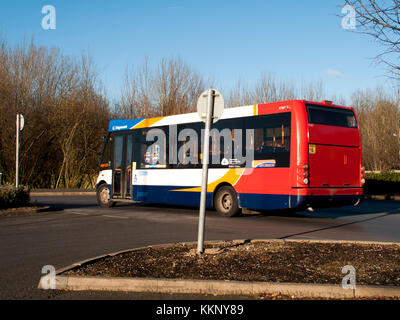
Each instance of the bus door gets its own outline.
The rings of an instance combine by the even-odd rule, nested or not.
[[[132,193],[131,191],[132,187],[131,179],[132,181],[132,149],[133,135],[116,135],[114,141],[113,173],[112,174],[113,179],[112,184],[112,197],[122,199],[131,199]]]
[[[125,193],[124,198],[129,199],[133,198],[132,197],[132,152],[133,146],[133,135],[129,135],[125,137],[125,164],[124,179],[124,183]]]

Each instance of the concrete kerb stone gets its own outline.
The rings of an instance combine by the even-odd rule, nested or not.
[[[96,195],[96,192],[92,191],[53,191],[49,192],[43,191],[31,191],[30,194],[30,196],[92,196]]]
[[[386,297],[400,297],[400,288],[394,287],[384,286],[386,287],[372,286],[356,286],[355,293],[355,298],[370,298],[383,296]]]
[[[151,248],[171,247],[177,244],[173,243],[147,246],[133,249],[124,250],[84,260],[56,270],[56,290],[75,290],[79,291],[86,290],[164,293],[180,293],[222,295],[261,295],[278,294],[290,296],[296,298],[316,298],[339,299],[370,298],[381,297],[400,298],[400,287],[358,285],[355,289],[344,290],[341,285],[323,284],[279,283],[233,281],[221,280],[197,280],[175,279],[135,278],[123,278],[83,276],[66,276],[62,273],[107,257],[112,257],[121,254]],[[207,245],[215,245],[228,242],[236,245],[254,243],[290,243],[288,242],[355,244],[395,245],[399,246],[399,243],[387,242],[354,241],[312,240],[275,239],[269,240],[257,239],[255,240],[213,241],[206,241]],[[198,242],[187,242],[180,244],[189,246]],[[42,278],[39,282],[38,288],[42,289]]]

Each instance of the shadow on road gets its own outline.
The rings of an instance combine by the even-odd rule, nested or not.
[[[335,219],[354,216],[358,216],[372,214],[400,214],[400,201],[394,201],[370,200],[365,200],[358,207],[351,206],[347,206],[335,208],[326,208],[316,209],[312,212],[306,211],[280,210],[273,210],[269,211],[245,213],[242,217],[253,217],[257,216],[261,217],[266,216],[306,218],[331,219]]]
[[[297,212],[289,210],[276,210],[260,212],[246,210],[238,219],[243,219],[269,217],[283,217],[301,219],[312,219],[316,218],[321,219],[338,219],[348,217],[372,214],[378,214],[391,215],[400,213],[400,201],[369,200],[364,200],[358,207],[349,206],[334,208],[317,209],[313,212],[305,211]],[[66,209],[100,208],[97,203],[96,197],[90,196],[58,196],[44,197],[32,197],[32,204],[40,206],[50,206],[52,211],[60,211]],[[115,208],[136,208],[145,209],[151,211],[158,211],[165,209],[168,211],[176,211],[191,215],[198,215],[198,208],[194,207],[189,207],[158,204],[140,204],[118,203]],[[208,210],[206,215],[219,216],[214,210]],[[103,210],[113,210],[113,208]]]
[[[382,218],[393,214],[397,214],[400,213],[399,209],[397,212],[391,213],[385,213],[380,215],[365,219],[354,221],[349,222],[327,227],[315,229],[315,230],[308,231],[297,233],[292,234],[277,238],[280,239],[287,239],[293,237],[300,236],[309,235],[313,233],[328,230],[330,230],[343,227],[352,225],[359,224]]]

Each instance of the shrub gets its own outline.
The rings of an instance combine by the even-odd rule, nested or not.
[[[14,185],[5,185],[0,187],[0,209],[25,206],[29,205],[30,198],[29,194],[30,190],[28,186],[19,186],[17,190]]]
[[[384,195],[391,194],[400,194],[400,173],[388,172],[381,173],[366,173],[366,182],[364,186],[364,194],[372,194],[379,195],[386,194]]]

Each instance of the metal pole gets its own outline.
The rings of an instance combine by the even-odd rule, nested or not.
[[[16,179],[15,184],[16,182],[16,188],[18,188],[19,182],[19,142],[20,124],[20,116],[21,115],[17,114],[16,127]]]
[[[207,114],[206,119],[204,135],[203,155],[202,157],[203,161],[202,174],[201,197],[200,202],[199,223],[198,232],[198,240],[197,253],[204,253],[204,240],[205,218],[206,200],[207,192],[208,174],[209,154],[209,150],[210,130],[211,124],[214,105],[214,90],[210,89],[209,88],[208,95]]]

